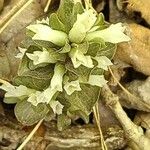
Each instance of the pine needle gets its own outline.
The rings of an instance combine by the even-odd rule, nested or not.
[[[42,120],[38,122],[38,123],[34,128],[23,142],[17,149],[18,150],[22,150],[24,147],[30,140],[36,132],[40,126],[43,121],[43,118]]]

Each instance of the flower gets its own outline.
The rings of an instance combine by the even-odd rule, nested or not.
[[[105,79],[103,75],[90,75],[89,77],[89,81],[88,82],[90,85],[102,87],[105,85],[106,85],[107,81]]]
[[[77,68],[81,65],[85,66],[89,68],[93,68],[94,67],[93,62],[91,58],[91,56],[87,56],[82,53],[82,51],[81,51],[76,48],[72,48],[69,54],[70,57],[72,61],[74,68]]]
[[[49,41],[59,46],[64,46],[67,40],[67,34],[61,31],[54,30],[49,27],[48,25],[40,24],[36,24],[34,25],[30,25],[26,28],[28,29],[35,33],[35,35],[31,38],[34,40],[38,40]]]
[[[24,55],[27,50],[27,49],[19,47],[18,48],[20,52],[14,57],[21,59],[22,59]]]
[[[36,65],[43,63],[56,63],[56,60],[51,56],[47,50],[43,48],[43,51],[34,51],[32,55],[32,53],[26,53],[27,57],[32,60],[33,60],[33,64]]]
[[[85,12],[81,14],[79,14],[77,15],[77,19],[69,33],[69,38],[71,42],[76,43],[81,43],[85,37],[87,32],[91,29],[95,22],[97,18],[96,19],[96,14],[94,13],[92,9],[88,9],[90,10],[85,10]]]
[[[124,33],[124,32],[126,28],[126,27],[121,24],[123,23],[116,23],[118,24],[113,24],[111,25],[107,28],[102,30],[91,32],[88,33],[86,37],[86,40],[89,41],[93,40],[95,38],[101,38],[106,42],[114,43],[118,43],[126,41],[130,41],[131,40],[130,37],[129,37],[125,34]]]
[[[94,59],[98,62],[98,66],[96,67],[103,69],[107,71],[108,70],[108,66],[113,65],[111,61],[110,62],[110,58],[109,60],[106,56],[101,56],[97,57],[94,57]]]
[[[54,114],[58,114],[58,115],[62,114],[62,110],[64,106],[58,101],[54,101],[54,100],[50,102],[50,105],[54,113]]]
[[[81,91],[82,89],[80,87],[79,80],[74,80],[76,81],[66,82],[66,85],[65,83],[64,88],[67,94],[70,95],[74,92],[77,91]]]
[[[0,86],[0,89],[2,89],[6,91],[5,97],[17,97],[21,99],[23,97],[27,97],[32,93],[35,91],[35,90],[27,88],[27,87],[22,85],[16,86],[10,85],[12,84],[6,83],[8,84],[4,84]]]

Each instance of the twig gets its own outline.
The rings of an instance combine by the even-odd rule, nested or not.
[[[127,139],[129,139],[131,141],[132,145],[130,145],[134,150],[135,146],[134,148],[135,144],[139,149],[140,150],[149,150],[150,140],[150,139],[145,136],[141,127],[136,125],[130,120],[125,112],[122,108],[122,107],[119,102],[119,99],[117,95],[111,92],[110,87],[109,89],[108,85],[107,85],[102,88],[102,96],[103,96],[106,103],[111,109],[113,111],[117,118],[120,122],[125,132]],[[133,144],[134,142],[134,146],[133,146]]]
[[[29,1],[25,0],[22,0],[20,1],[19,2],[15,7],[14,5],[14,9],[13,7],[9,12],[0,22],[0,28],[1,26],[0,31],[0,35],[10,23],[13,19],[21,13],[28,5],[32,3],[33,0],[27,0]]]
[[[47,0],[47,3],[44,9],[44,12],[47,12],[49,7],[51,3],[51,0]]]
[[[43,121],[43,118],[42,120],[38,122],[38,123],[31,132],[28,136],[23,142],[17,149],[18,150],[22,150],[24,147],[29,141],[33,136],[40,126]]]

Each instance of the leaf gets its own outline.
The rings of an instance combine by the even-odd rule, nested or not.
[[[82,90],[78,92],[79,91],[75,91],[72,95],[68,95],[67,93],[61,93],[59,96],[59,100],[64,106],[68,108],[67,110],[71,113],[78,113],[76,112],[81,111],[83,113],[82,116],[82,118],[85,114],[86,116],[89,115],[93,107],[99,96],[99,94],[100,88],[95,86],[93,86],[86,84],[80,84]]]
[[[34,69],[36,70],[29,70],[25,72],[20,76],[15,77],[14,79],[14,83],[17,85],[23,85],[29,87],[27,88],[32,88],[38,90],[42,90],[48,88],[49,84],[50,86],[50,81],[53,75],[53,67],[52,69],[51,65],[45,67]]]
[[[65,32],[66,32],[65,26],[60,20],[58,17],[59,16],[55,13],[52,13],[50,16],[50,20],[49,24],[50,22],[50,27],[55,30],[59,30]]]
[[[18,102],[16,105],[14,110],[15,112],[16,117],[20,123],[21,122],[24,125],[30,126],[36,123],[45,117],[49,111],[48,106],[47,108],[46,104],[38,104],[38,106],[34,107],[36,106],[34,106],[30,103],[25,100]]]
[[[19,100],[19,98],[13,97],[5,97],[3,101],[5,103],[10,104],[14,104],[18,102]]]
[[[70,23],[72,19],[72,15],[73,7],[74,5],[73,0],[62,0],[61,2],[60,0],[59,10],[58,8],[57,14],[60,20],[65,26],[65,28],[67,32],[68,33],[72,27],[71,23]]]
[[[106,47],[101,49],[98,51],[96,56],[98,57],[101,56],[105,56],[109,58],[110,59],[112,59],[116,51],[117,45],[115,44],[110,43],[106,43]]]
[[[93,69],[94,68],[88,68],[82,65],[80,67],[76,68],[74,68],[73,64],[71,62],[67,62],[66,65],[66,69],[71,72],[75,74],[77,76],[78,76],[80,82],[87,82],[89,78],[89,76],[91,72]]]
[[[59,131],[61,131],[65,129],[71,124],[71,120],[67,115],[63,114],[62,114],[58,116],[57,119],[57,126]]]

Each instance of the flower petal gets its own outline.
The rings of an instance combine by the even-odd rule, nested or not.
[[[64,46],[67,40],[67,34],[61,31],[54,30],[49,27],[49,26],[41,24],[36,24],[34,25],[30,25],[26,28],[28,29],[35,33],[35,34],[32,39],[35,40],[40,40],[49,41],[59,46]]]
[[[61,91],[64,89],[62,89],[63,75],[64,75],[66,71],[64,65],[60,64],[57,64],[55,65],[54,74],[51,80],[51,84],[50,85],[52,89],[56,89],[57,91]]]
[[[67,82],[64,86],[64,88],[67,94],[70,95],[74,92],[77,91],[81,91],[82,89],[80,87],[79,80],[74,80],[76,81]]]
[[[130,37],[125,34],[124,33],[124,32],[126,28],[125,26],[122,26],[122,23],[116,23],[118,24],[113,24],[108,27],[108,28],[101,30],[88,33],[87,37],[86,35],[86,40],[90,41],[95,38],[101,38],[106,42],[114,43],[118,43],[126,41],[130,41],[131,40]]]
[[[107,71],[108,70],[108,66],[113,65],[111,61],[110,62],[110,58],[109,60],[106,56],[102,56],[98,57],[94,57],[94,59],[98,62],[98,66],[96,67],[103,69]]]
[[[34,51],[32,55],[31,53],[26,53],[27,57],[32,60],[33,60],[33,64],[36,65],[43,63],[56,63],[56,60],[52,57],[50,56],[49,52],[45,49],[42,50],[44,51]]]
[[[72,48],[69,54],[69,55],[71,58],[72,62],[74,66],[74,68],[78,68],[81,64],[82,65],[89,68],[93,68],[94,67],[93,62],[91,58],[91,56],[87,56],[83,54],[83,53],[76,48]]]
[[[88,83],[94,86],[104,87],[102,86],[106,85],[107,81],[105,79],[103,75],[90,75]]]
[[[54,114],[58,114],[58,115],[62,114],[62,110],[64,106],[58,101],[51,101],[50,104],[51,107],[54,113]]]
[[[90,10],[85,10],[85,12],[81,14],[79,14],[77,15],[77,19],[69,33],[69,38],[71,42],[76,43],[81,43],[85,37],[86,36],[86,32],[90,30],[94,24],[96,20],[96,15],[93,11],[92,9],[88,9]]]

